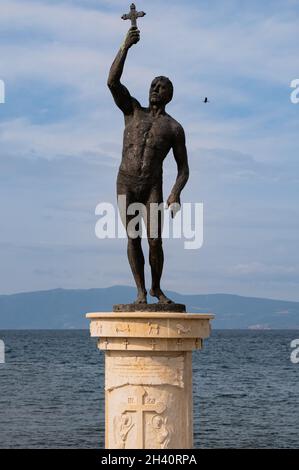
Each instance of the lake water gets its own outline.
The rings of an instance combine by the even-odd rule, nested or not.
[[[290,360],[290,341],[299,337],[299,331],[244,331],[225,330],[213,332],[211,338],[206,341],[204,349],[194,354],[193,362],[194,376],[194,448],[276,448],[299,448],[299,364],[292,364]],[[103,354],[96,349],[96,340],[89,338],[89,331],[0,331],[0,339],[4,340],[6,347],[6,364],[0,364],[0,448],[95,448],[104,446],[104,429]]]

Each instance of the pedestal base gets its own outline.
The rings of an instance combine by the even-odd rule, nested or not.
[[[191,353],[151,353],[151,355],[144,353],[109,351],[106,355],[106,373],[105,388],[106,410],[106,448],[137,448],[141,449],[186,448],[192,448],[192,394]],[[180,430],[178,433],[178,422]]]
[[[105,419],[105,448],[131,449],[171,448],[180,449],[192,448],[193,442],[192,369],[192,349],[201,349],[203,340],[210,335],[210,321],[214,315],[204,314],[133,312],[128,313],[121,312],[117,313],[94,313],[86,315],[91,321],[91,335],[98,338],[98,348],[106,351],[105,364]]]

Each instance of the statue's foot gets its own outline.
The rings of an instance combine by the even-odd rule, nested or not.
[[[165,295],[161,289],[153,289],[153,287],[150,291],[150,295],[157,298],[158,299],[158,303],[163,304],[173,304],[174,302],[166,296]]]
[[[138,295],[136,300],[135,300],[134,304],[147,304],[147,291],[138,291]]]

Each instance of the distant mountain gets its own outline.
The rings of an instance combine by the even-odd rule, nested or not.
[[[0,329],[74,329],[88,328],[88,322],[85,318],[86,312],[111,311],[113,303],[130,303],[134,300],[135,291],[134,287],[120,286],[115,287],[84,290],[69,290],[59,289],[0,296]],[[230,328],[237,329],[299,329],[299,302],[295,302],[246,297],[236,295],[222,294],[196,295],[183,295],[173,292],[168,292],[169,296],[177,302],[186,304],[188,312],[195,313],[212,312],[217,316],[213,322],[213,328],[226,329]]]

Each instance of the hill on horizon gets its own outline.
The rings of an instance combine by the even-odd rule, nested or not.
[[[55,289],[51,290],[5,295],[0,295],[0,329],[87,329],[89,324],[84,315],[89,312],[104,311],[112,311],[112,304],[123,303],[132,303],[135,293],[135,288],[127,286],[115,286],[107,288],[98,288],[82,290]],[[214,313],[216,317],[213,323],[213,328],[224,329],[299,329],[299,302],[248,297],[229,294],[185,295],[167,291],[168,295],[176,302],[185,304],[189,313]]]

